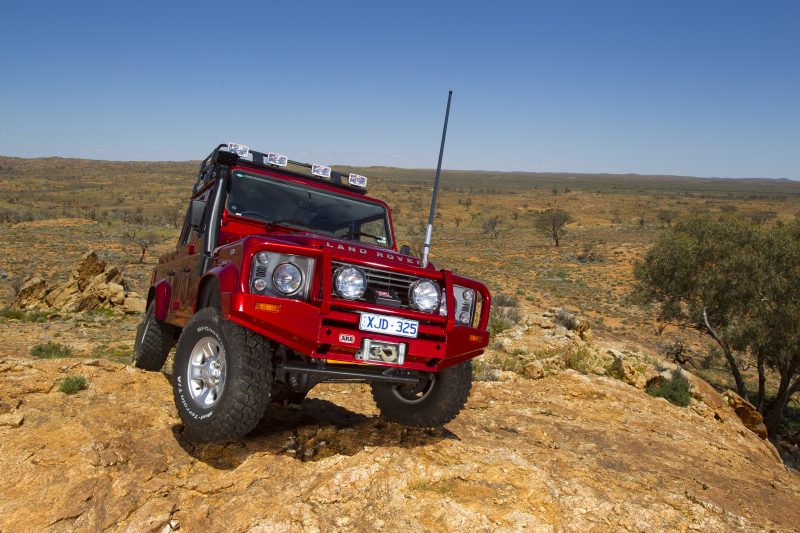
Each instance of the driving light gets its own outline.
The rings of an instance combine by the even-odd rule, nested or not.
[[[282,154],[276,153],[268,153],[264,158],[264,163],[280,167],[286,167],[288,163],[288,157]]]
[[[265,252],[260,252],[256,254],[256,261],[261,265],[267,265],[269,261],[269,255]]]
[[[454,285],[453,290],[455,302],[455,307],[454,311],[456,315],[456,322],[460,325],[467,326],[471,326],[473,320],[476,296],[474,289],[467,288],[462,286]]]
[[[227,146],[228,151],[237,155],[241,157],[246,158],[249,154],[250,150],[247,146],[235,143],[228,143]]]
[[[253,288],[256,290],[260,292],[265,290],[267,286],[267,282],[263,279],[259,278],[253,281]]]
[[[363,271],[357,267],[349,266],[338,269],[335,276],[335,284],[336,292],[342,297],[346,299],[353,300],[360,298],[364,295],[366,288],[366,277]]]
[[[331,179],[332,168],[324,165],[316,164],[312,164],[312,174],[322,178]]]
[[[302,285],[303,277],[299,268],[292,263],[285,262],[279,265],[275,268],[272,277],[273,284],[277,290],[286,295],[290,295],[298,291]]]
[[[411,286],[409,290],[409,299],[412,306],[419,311],[428,312],[432,312],[439,306],[440,300],[440,289],[437,284],[429,280],[417,280]]]
[[[366,176],[350,173],[348,179],[348,183],[351,185],[363,188],[367,187],[367,182],[368,180]]]

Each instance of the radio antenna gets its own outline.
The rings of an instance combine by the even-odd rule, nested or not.
[[[452,90],[448,92],[448,97],[445,117],[441,142],[434,184],[432,199],[423,252],[422,263],[422,268],[428,267],[428,262],[436,204],[440,180],[440,176],[444,149],[451,103],[452,95]]]

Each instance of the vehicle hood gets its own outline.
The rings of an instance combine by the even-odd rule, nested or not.
[[[283,233],[279,235],[270,235],[268,238],[296,245],[323,249],[327,248],[343,256],[349,256],[357,259],[378,261],[387,264],[400,264],[421,267],[421,259],[412,256],[401,254],[391,249],[350,241],[309,233],[301,232],[299,233]],[[428,269],[434,269],[433,265],[429,263]]]

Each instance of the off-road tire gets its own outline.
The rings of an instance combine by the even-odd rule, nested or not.
[[[268,407],[273,374],[269,342],[263,337],[245,328],[222,319],[218,308],[208,307],[200,310],[191,318],[183,330],[177,344],[173,372],[173,395],[181,419],[185,427],[184,433],[188,439],[197,442],[206,442],[239,439],[256,427]],[[187,372],[192,351],[200,340],[209,336],[215,338],[224,351],[225,373],[224,387],[217,401],[210,407],[199,406],[192,398],[187,385]]]
[[[472,381],[472,366],[470,361],[466,361],[436,373],[432,389],[418,403],[410,404],[402,401],[395,392],[399,386],[394,384],[375,382],[371,384],[373,398],[381,413],[382,418],[408,426],[419,427],[439,427],[454,419],[465,405],[471,389]]]
[[[155,300],[149,306],[143,320],[138,327],[132,359],[132,364],[138,368],[150,371],[157,371],[161,370],[174,343],[176,331],[174,327],[159,320],[155,316]]]

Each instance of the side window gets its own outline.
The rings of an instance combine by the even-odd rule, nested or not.
[[[184,218],[184,222],[179,239],[179,247],[187,244],[191,228],[190,227],[189,212],[189,208],[187,208],[186,214]]]

